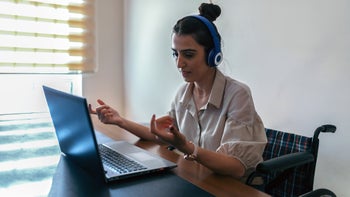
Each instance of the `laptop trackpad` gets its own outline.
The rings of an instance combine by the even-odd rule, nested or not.
[[[143,162],[148,165],[151,160],[152,162],[160,160],[157,157],[150,153],[136,146],[124,141],[115,141],[113,142],[107,144],[107,145],[118,152],[123,154],[128,157],[135,159],[136,161]]]
[[[133,153],[129,154],[128,155],[134,158],[139,161],[145,161],[155,159],[152,157],[149,156],[151,155],[141,152],[137,153]]]

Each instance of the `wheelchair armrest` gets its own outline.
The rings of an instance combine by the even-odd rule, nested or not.
[[[327,125],[323,125],[319,127],[314,131],[314,135],[313,137],[314,141],[316,139],[318,139],[318,137],[321,132],[330,133],[335,133],[336,129],[336,126],[328,124]]]
[[[329,189],[321,188],[322,189],[317,189],[309,192],[298,197],[316,197],[323,196],[336,197],[336,194],[330,190]]]
[[[304,164],[309,163],[314,161],[314,157],[312,153],[308,152],[296,152],[298,153],[293,153],[270,159],[258,164],[256,168],[256,172],[267,173],[276,172],[285,170],[294,167],[300,166]]]

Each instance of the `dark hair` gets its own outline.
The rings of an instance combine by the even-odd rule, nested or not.
[[[204,46],[205,50],[207,54],[213,47],[214,49],[214,44],[213,39],[210,32],[205,24],[199,20],[194,17],[190,16],[187,16],[177,21],[173,28],[173,33],[177,34],[178,35],[192,35],[196,42],[203,46]],[[199,15],[204,17],[206,18],[212,23],[220,16],[221,12],[221,8],[217,5],[210,3],[202,3],[198,9],[200,14]],[[212,24],[216,31],[220,42],[221,41],[221,37],[217,30],[216,25]]]

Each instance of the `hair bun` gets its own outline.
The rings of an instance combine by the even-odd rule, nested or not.
[[[220,16],[221,12],[221,8],[217,5],[210,3],[202,3],[198,9],[201,16],[205,17],[212,22],[214,21]]]

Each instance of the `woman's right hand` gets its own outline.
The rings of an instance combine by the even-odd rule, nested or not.
[[[90,114],[96,114],[101,122],[107,124],[114,124],[119,125],[122,123],[122,119],[118,112],[116,110],[109,106],[105,104],[102,100],[98,99],[97,102],[100,106],[99,106],[95,109],[93,109],[91,104],[88,105]]]

